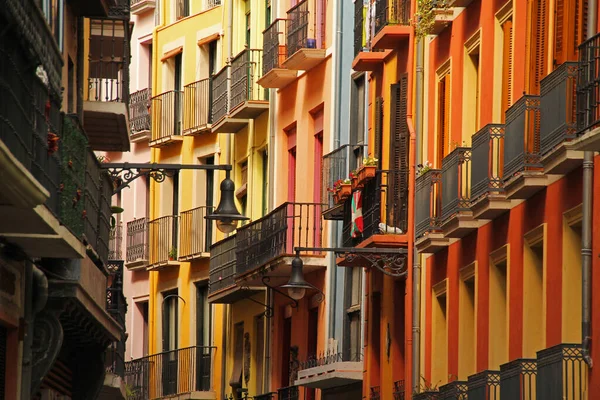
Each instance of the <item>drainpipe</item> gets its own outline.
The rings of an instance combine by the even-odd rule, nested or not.
[[[583,165],[583,202],[582,206],[583,210],[582,223],[582,248],[581,252],[582,258],[582,351],[584,360],[590,368],[593,366],[593,361],[590,355],[591,333],[591,306],[592,284],[591,276],[592,272],[592,231],[593,181],[594,155],[593,151],[585,151]],[[593,37],[596,33],[596,22],[597,7],[596,0],[588,0],[587,32],[586,33],[587,38]]]
[[[416,100],[415,111],[416,115],[415,136],[414,145],[415,143],[415,165],[413,165],[413,175],[410,179],[415,179],[415,183],[413,193],[413,239],[413,272],[412,277],[413,281],[412,296],[412,371],[412,383],[413,393],[419,393],[420,383],[420,300],[421,267],[420,264],[420,255],[416,246],[416,208],[420,206],[416,202],[416,167],[420,162],[421,152],[419,139],[423,134],[423,92],[424,88],[423,84],[424,78],[424,39],[422,38],[417,40],[416,59]]]

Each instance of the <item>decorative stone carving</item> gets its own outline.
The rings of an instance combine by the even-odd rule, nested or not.
[[[64,336],[62,327],[58,317],[58,312],[44,311],[35,318],[33,330],[32,357],[32,365],[31,392],[33,397],[38,391],[43,379],[49,371],[57,358],[62,346]]]

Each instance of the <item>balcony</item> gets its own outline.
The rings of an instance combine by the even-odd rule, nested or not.
[[[125,380],[133,393],[127,399],[134,400],[186,398],[191,399],[214,399],[215,395],[212,385],[211,375],[213,367],[215,347],[197,346],[168,351],[133,360],[125,363]]]
[[[330,190],[338,180],[347,178],[352,170],[356,169],[365,152],[365,145],[354,145],[346,144],[323,156],[322,163],[322,179],[321,192],[322,196],[321,201],[323,205],[323,218],[327,220],[344,220],[344,203],[335,204],[333,194]]]
[[[139,15],[155,9],[156,4],[156,0],[131,0],[131,14],[135,15]]]
[[[182,131],[183,91],[171,90],[153,97],[151,106],[152,114],[152,132],[150,146],[158,147],[180,142],[183,140]]]
[[[454,381],[444,385],[440,386],[438,400],[468,400],[467,394],[468,388],[467,382],[461,381]],[[493,398],[489,398],[489,400],[496,400]]]
[[[142,90],[135,92],[130,95],[129,113],[130,121],[130,132],[131,130],[130,142],[135,143],[151,139],[151,116],[150,112],[151,106],[151,89],[143,89]]]
[[[280,388],[277,393],[278,395],[278,400],[300,400],[299,388],[296,386],[290,386],[288,387]]]
[[[424,253],[434,253],[449,245],[449,239],[444,236],[441,232],[441,216],[442,174],[440,170],[430,169],[417,177],[416,182],[415,204],[416,232],[415,230],[416,245],[419,252]]]
[[[263,31],[263,42],[262,77],[256,82],[264,88],[283,88],[296,79],[298,72],[294,70],[282,67],[286,57],[285,32],[285,24],[286,20],[282,19],[275,19],[268,28]]]
[[[518,359],[500,366],[500,398],[519,399],[535,399],[537,367],[535,359]]]
[[[212,240],[212,223],[204,218],[212,211],[212,207],[202,206],[180,213],[180,230],[179,234],[180,240],[179,261],[189,261],[202,258],[208,258],[210,255],[210,247]]]
[[[260,78],[262,73],[262,50],[245,49],[233,58],[230,65],[224,67],[213,77],[212,98],[212,118],[213,124],[211,129],[212,133],[235,133],[247,126],[249,119],[255,118],[268,109],[269,105],[265,89],[261,88],[257,82]],[[231,88],[228,87],[228,70],[231,70]]]
[[[439,400],[439,392],[437,391],[424,391],[426,392],[422,392],[413,395],[413,399],[416,400]]]
[[[404,380],[394,381],[394,383],[393,400],[405,400],[405,382]],[[461,400],[463,399],[458,399]]]
[[[379,400],[381,399],[381,395],[380,386],[371,386],[369,392],[369,400]]]
[[[543,172],[540,154],[540,100],[538,96],[524,95],[506,111],[505,135],[504,142],[504,155],[503,178],[508,199],[527,199],[547,185],[547,177]]]
[[[565,399],[574,400],[586,398],[590,393],[587,385],[589,381],[588,376],[588,368],[583,359],[583,353],[580,344],[560,344],[550,348],[537,352],[537,366],[536,393],[538,399],[543,399],[554,400]]]
[[[164,216],[156,219],[149,222],[149,264],[146,270],[158,270],[169,267],[179,266],[177,245],[178,243],[178,216]]]
[[[481,400],[500,399],[500,375],[499,371],[491,371],[487,370],[468,377],[468,400]]]
[[[89,140],[89,145],[93,150],[106,151],[129,151],[129,124],[127,111],[129,100],[129,28],[127,20],[109,19],[91,19],[89,23],[89,42],[87,60],[88,82],[83,103],[84,117],[84,127]]]
[[[541,87],[540,106],[541,115],[540,130],[540,150],[544,171],[548,174],[565,174],[582,165],[583,159],[583,152],[573,150],[570,142],[576,138],[577,129],[576,124],[576,93],[577,63],[567,62],[560,66],[540,82]]]
[[[459,14],[463,11],[464,7],[460,7],[461,4],[467,3],[471,0],[438,0],[433,7],[434,17],[434,22],[430,34],[437,35],[440,33],[454,21]]]
[[[599,33],[579,45],[579,54],[577,84],[576,117],[577,119],[577,134],[578,138],[574,141],[573,146],[576,150],[585,151],[600,151],[600,103],[598,100],[598,95],[600,84],[600,60],[597,56],[597,50],[600,46],[600,33]]]
[[[458,147],[447,155],[442,162],[442,194],[441,227],[445,236],[455,238],[461,238],[478,228],[478,221],[474,219],[470,208],[471,190],[471,148],[462,147]]]
[[[127,400],[124,378],[124,362],[125,346],[124,341],[117,341],[110,344],[104,355],[105,363],[104,362],[106,372],[102,388],[96,400]]]
[[[183,135],[195,135],[210,132],[211,128],[211,78],[206,78],[189,84],[185,86],[183,94],[184,98],[184,106]]]
[[[506,198],[504,187],[503,173],[504,161],[504,125],[498,124],[488,124],[475,134],[472,138],[472,148],[471,155],[472,163],[471,186],[471,210],[475,219],[493,219],[511,209],[511,201]]]
[[[369,13],[369,8],[364,6],[364,2],[359,1],[354,2],[354,55],[355,57],[352,64],[352,68],[356,71],[373,71],[381,68],[385,59],[391,54],[392,50],[376,50],[370,51],[371,47],[371,41],[370,28],[366,22],[364,16]]]
[[[372,40],[372,49],[379,50],[392,49],[398,49],[400,41],[408,41],[412,29],[411,27],[410,0],[375,0],[375,7],[374,36]]]
[[[375,172],[375,177],[367,181],[362,189],[357,190],[345,203],[343,231],[343,247],[394,247],[407,245],[408,213],[408,170],[382,170]],[[363,229],[353,230],[352,211],[352,202],[357,202],[360,195],[362,203]],[[348,266],[353,266],[340,259],[337,265]]]
[[[296,381],[294,382],[296,386],[301,386],[319,389],[327,389],[339,387],[363,381],[363,367],[362,354],[354,354],[352,355],[328,351],[327,354],[318,357],[315,355],[308,358],[305,362],[301,362]]]
[[[123,269],[124,265],[122,260],[112,260],[106,265],[109,272],[109,283],[106,295],[106,310],[113,318],[116,321],[124,328],[125,326],[125,317],[127,309],[127,302],[123,292]]]
[[[139,219],[135,219],[127,223],[126,254],[126,267],[131,270],[146,269],[149,259],[148,254],[149,250],[148,241],[148,218],[141,218]]]
[[[313,203],[296,203],[286,202],[265,216],[257,220],[238,228],[236,236],[236,281],[244,281],[244,286],[257,287],[262,285],[261,277],[266,276],[274,276],[287,279],[291,271],[291,262],[295,255],[294,247],[321,247],[322,233],[321,204]],[[305,274],[312,272],[325,266],[325,258],[323,253],[309,251],[300,252],[304,264],[303,270]]]
[[[326,55],[325,22],[325,3],[318,0],[303,0],[287,11],[286,29],[287,37],[287,59],[283,62],[283,66],[291,70],[299,70],[308,71],[313,68],[324,60]]]
[[[120,222],[110,229],[109,240],[109,247],[108,260],[123,260],[122,255],[122,223]]]

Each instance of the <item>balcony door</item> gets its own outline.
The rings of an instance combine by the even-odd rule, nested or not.
[[[175,394],[177,391],[177,382],[178,360],[177,354],[178,340],[178,294],[177,290],[163,293],[163,303],[162,307],[163,311],[162,332],[163,336],[162,373],[163,395]]]
[[[405,233],[407,229],[408,185],[408,146],[409,136],[407,119],[408,74],[403,74],[399,82],[391,86],[391,113],[390,152],[389,169],[392,171],[385,177],[378,178],[387,181],[382,183],[383,187],[387,186],[386,211],[386,224],[391,227],[399,228]]]
[[[174,102],[174,112],[175,114],[173,131],[175,135],[180,135],[182,126],[182,98],[183,88],[182,53],[175,55],[174,89],[175,93]]]
[[[292,321],[291,316],[283,319],[282,345],[281,362],[281,386],[284,387],[291,385],[290,380],[290,357],[291,343]]]
[[[196,283],[196,364],[196,391],[210,391],[210,380],[211,352],[209,347],[211,344],[211,314],[210,305],[208,302],[208,287],[206,282]]]

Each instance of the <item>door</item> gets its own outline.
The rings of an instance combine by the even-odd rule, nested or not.
[[[317,350],[318,328],[318,308],[313,308],[309,310],[308,323],[308,330],[307,353],[307,357],[313,357],[317,358]],[[314,388],[310,388],[306,387],[305,390],[305,400],[316,400],[316,392]]]
[[[207,214],[211,213],[214,205],[214,170],[206,170],[206,197]],[[203,221],[206,225],[205,246],[205,251],[209,252],[212,241],[212,230],[213,224],[209,221]],[[206,158],[205,165],[214,165],[214,157],[212,156]]]
[[[210,335],[211,331],[211,316],[210,305],[207,298],[208,294],[208,287],[206,283],[197,283],[196,286],[196,372],[196,390],[201,391],[210,391],[210,379],[211,353],[210,349],[211,339]]]
[[[173,132],[174,135],[181,135],[182,113],[182,93],[183,89],[182,64],[182,55],[181,53],[175,56],[175,65],[174,88],[174,115],[175,113]]]
[[[282,352],[282,357],[281,374],[280,378],[282,387],[286,387],[290,385],[290,359],[291,337],[291,333],[292,323],[291,317],[283,319]]]
[[[163,377],[162,381],[163,385],[163,395],[173,394],[177,392],[177,386],[178,356],[177,352],[178,342],[178,296],[176,290],[171,292],[166,292],[163,296],[163,344],[162,365]]]

